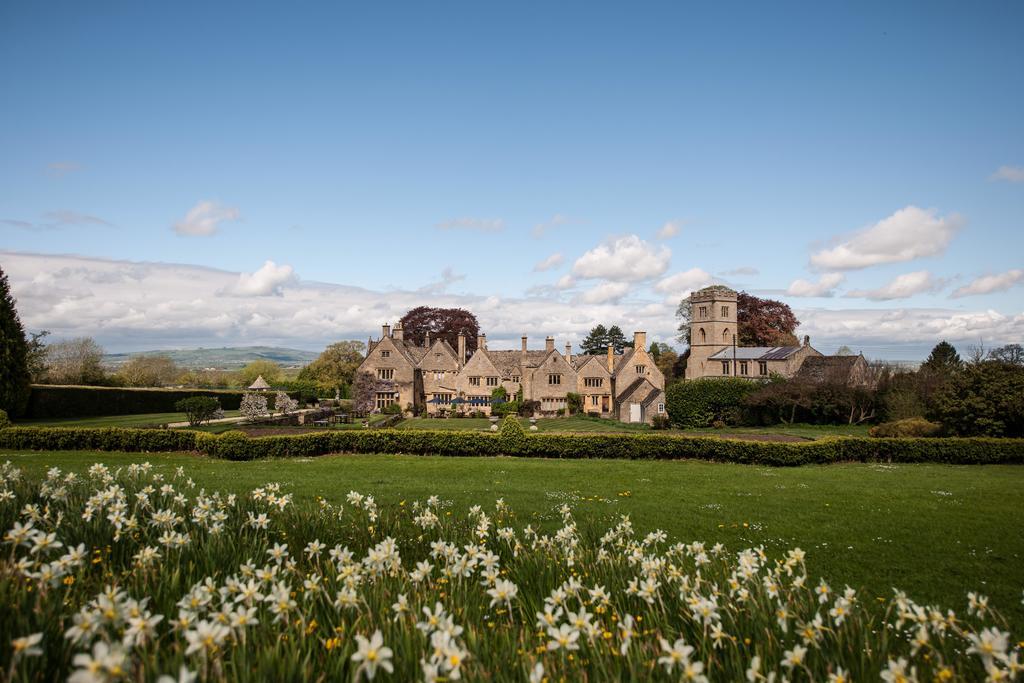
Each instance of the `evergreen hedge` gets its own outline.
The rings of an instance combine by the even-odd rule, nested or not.
[[[55,385],[33,385],[30,392],[26,418],[65,418],[95,416],[177,412],[176,403],[182,399],[198,396],[206,396],[218,399],[223,410],[237,410],[246,392],[221,390],[120,388],[89,386]],[[268,407],[272,409],[275,394],[267,391]],[[291,398],[297,398],[299,392],[290,392]]]
[[[248,437],[240,432],[213,434],[188,430],[14,427],[0,430],[0,448],[41,450],[87,450],[144,452],[171,451],[196,451],[214,457],[235,460],[270,458],[309,457],[334,453],[393,453],[452,456],[493,456],[540,457],[570,459],[595,458],[632,459],[693,459],[773,466],[790,466],[844,462],[942,463],[953,464],[1024,464],[1024,439],[972,438],[831,438],[802,443],[764,442],[654,434],[560,434],[526,433],[521,426],[506,420],[498,433],[484,432],[393,430],[327,430],[318,433],[289,436]]]

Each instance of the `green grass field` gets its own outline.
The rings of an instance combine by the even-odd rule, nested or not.
[[[555,527],[554,509],[563,502],[572,504],[588,532],[601,533],[619,514],[629,514],[640,531],[663,528],[673,540],[723,542],[730,549],[761,545],[774,554],[797,545],[807,551],[811,577],[824,575],[836,584],[868,589],[873,596],[887,596],[896,585],[914,598],[963,611],[968,590],[987,594],[1018,628],[1024,625],[1021,591],[1024,586],[1024,506],[1020,505],[1024,468],[1010,466],[874,465],[856,464],[773,469],[750,466],[683,461],[664,462],[431,457],[368,455],[235,463],[179,454],[128,454],[85,452],[19,453],[0,451],[0,460],[8,459],[38,476],[52,465],[81,472],[96,461],[115,466],[148,460],[167,473],[181,464],[201,487],[243,492],[270,481],[282,482],[299,502],[319,496],[340,504],[350,489],[372,494],[384,505],[439,495],[463,509],[503,498],[518,513],[520,523]]]
[[[145,427],[187,421],[185,413],[171,412],[169,413],[158,413],[71,418],[33,419],[16,421],[17,426],[77,427]],[[224,411],[225,417],[236,417],[241,413],[237,410]]]

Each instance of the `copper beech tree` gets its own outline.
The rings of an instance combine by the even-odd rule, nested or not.
[[[423,344],[429,331],[431,341],[443,339],[456,350],[460,332],[466,335],[467,349],[471,352],[476,350],[479,324],[475,315],[469,311],[459,308],[440,308],[420,306],[407,312],[399,321],[403,330],[404,339],[419,345]]]

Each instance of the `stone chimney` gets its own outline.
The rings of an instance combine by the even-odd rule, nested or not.
[[[425,332],[424,344],[425,348],[430,348],[431,344],[431,336],[429,330]]]
[[[614,347],[609,344],[607,348],[607,368],[609,373],[614,373]]]
[[[571,348],[571,343],[566,342],[565,347],[565,356],[566,360],[571,362],[572,358]]]
[[[404,334],[403,329],[400,322],[394,327],[394,339],[397,341],[404,341]]]
[[[646,339],[646,331],[634,331],[634,349],[640,349],[647,350]]]
[[[477,346],[478,350],[486,350],[486,335],[483,333],[479,333],[477,340]]]
[[[386,323],[382,325],[382,339],[391,336],[391,328],[389,324]]]
[[[808,347],[810,343],[810,339],[809,335],[805,335],[803,339],[803,345],[804,347]]]
[[[458,335],[458,362],[460,368],[465,366],[466,362],[466,336],[464,332],[460,332]]]
[[[549,352],[554,350],[554,338],[551,336],[547,336],[545,340],[545,351]]]
[[[528,337],[524,334],[521,338],[521,350],[523,354],[526,354],[528,349],[527,345]]]

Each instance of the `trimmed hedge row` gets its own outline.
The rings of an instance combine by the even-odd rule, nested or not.
[[[178,412],[175,405],[180,400],[195,396],[209,396],[219,400],[221,408],[225,410],[237,410],[246,391],[233,391],[190,389],[152,389],[59,385],[32,385],[25,417],[32,418],[57,418]],[[273,408],[275,392],[267,392],[268,408]],[[299,392],[290,392],[291,398],[297,398]]]
[[[762,442],[664,435],[596,434],[531,434],[503,427],[501,433],[398,430],[340,430],[292,436],[247,437],[238,431],[214,434],[184,430],[13,427],[0,431],[0,447],[37,450],[197,451],[210,456],[234,460],[269,458],[309,457],[333,453],[396,453],[451,456],[491,456],[500,455],[572,459],[589,458],[631,459],[693,459],[773,466],[789,466],[853,462],[941,463],[956,464],[1024,464],[1024,439],[968,438],[833,438],[804,443]]]

